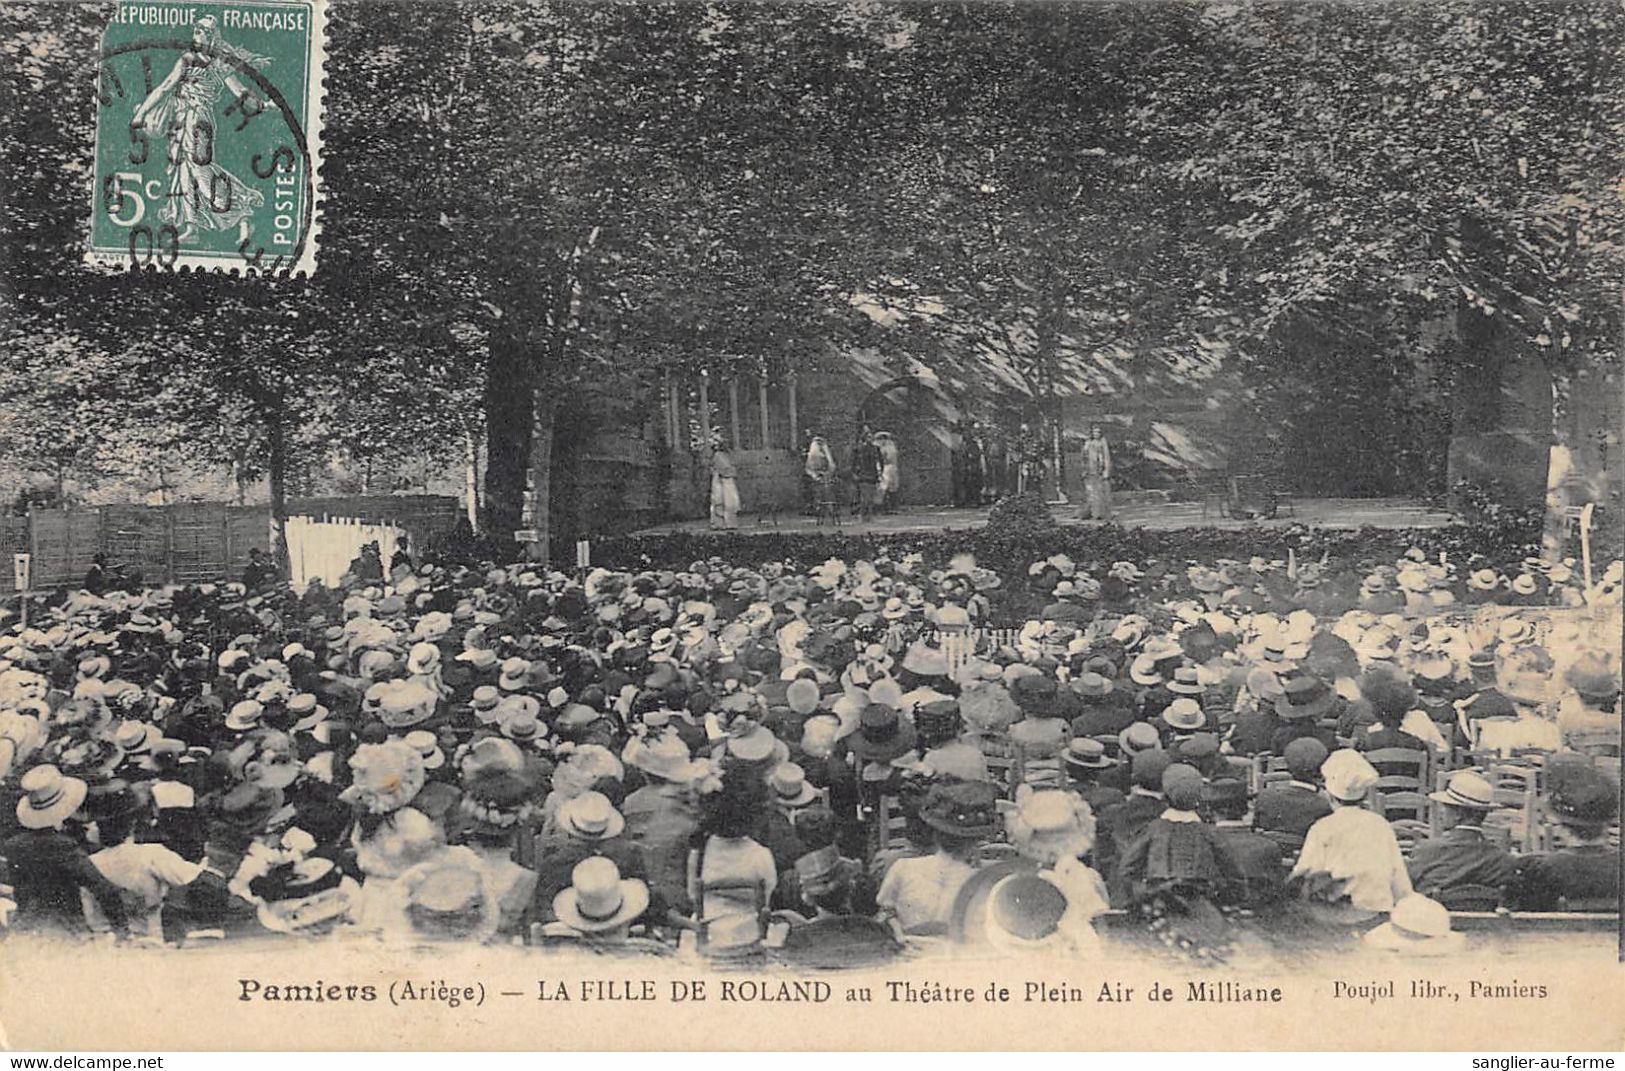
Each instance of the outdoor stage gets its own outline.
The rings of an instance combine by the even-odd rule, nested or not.
[[[1396,529],[1440,527],[1454,522],[1452,514],[1405,499],[1295,498],[1270,520],[1243,520],[1222,516],[1216,503],[1170,502],[1154,496],[1123,494],[1116,498],[1114,520],[1125,527],[1164,530],[1208,527],[1226,529],[1291,526],[1297,524],[1336,529],[1369,527]],[[740,516],[739,533],[846,531],[907,533],[979,528],[986,524],[988,509],[911,506],[860,523],[855,517],[843,517],[841,529],[815,525],[813,519],[791,510],[770,518],[744,511]],[[669,523],[641,530],[643,534],[705,531],[709,526],[705,519]],[[1081,503],[1051,507],[1061,524],[1084,525],[1095,523],[1083,518]]]

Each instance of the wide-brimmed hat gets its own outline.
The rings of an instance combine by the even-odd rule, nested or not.
[[[1442,904],[1423,895],[1413,893],[1396,902],[1387,921],[1369,932],[1364,940],[1369,946],[1415,955],[1435,955],[1453,952],[1465,944],[1465,935],[1451,930],[1451,914]]]
[[[1173,701],[1162,713],[1161,719],[1170,729],[1187,732],[1198,730],[1206,725],[1206,714],[1198,701],[1188,697],[1181,697]]]
[[[1069,791],[1041,790],[1018,795],[1016,810],[1009,815],[1008,828],[1011,841],[1022,855],[1048,864],[1064,858],[1080,856],[1091,848],[1094,842],[1095,822],[1088,804]]]
[[[573,836],[588,840],[606,840],[620,835],[625,825],[624,817],[615,808],[609,798],[598,792],[586,792],[564,802],[559,808],[556,815],[558,826]]]
[[[1337,694],[1318,678],[1306,673],[1288,678],[1282,684],[1283,695],[1274,702],[1275,711],[1280,717],[1291,720],[1318,718],[1327,713],[1336,705]]]
[[[1054,884],[1036,873],[1017,873],[999,880],[988,894],[987,919],[989,928],[1006,941],[1027,942],[1042,942],[1056,934],[1069,905],[1065,894]]]
[[[265,713],[263,705],[256,700],[244,699],[233,705],[225,720],[226,728],[239,732],[245,732],[258,728]]]
[[[804,807],[819,799],[819,791],[806,780],[805,772],[800,765],[786,762],[774,767],[767,779],[773,802],[782,807]]]
[[[1193,696],[1202,694],[1206,690],[1199,677],[1197,667],[1193,665],[1182,665],[1175,670],[1173,678],[1167,686],[1169,691],[1179,695]]]
[[[449,856],[442,860],[431,860],[414,866],[401,875],[398,884],[406,915],[417,938],[433,940],[478,941],[490,936],[500,922],[499,908],[480,870],[459,858]]]
[[[1114,683],[1104,675],[1094,672],[1084,672],[1070,683],[1073,692],[1082,698],[1089,699],[1095,699],[1107,697],[1113,693],[1115,689]]]
[[[931,788],[920,808],[920,820],[933,829],[959,837],[978,838],[993,836],[998,830],[1000,792],[996,786],[983,782],[970,781],[936,785]]]
[[[675,731],[665,731],[631,739],[623,752],[623,761],[649,775],[673,782],[687,783],[704,776],[709,772],[709,766],[692,758],[688,746]]]
[[[1444,789],[1429,793],[1429,799],[1439,803],[1466,809],[1489,811],[1497,808],[1493,786],[1484,776],[1473,770],[1461,770],[1451,775]]]
[[[19,824],[28,829],[44,829],[54,827],[77,811],[84,804],[88,791],[88,784],[81,779],[64,775],[56,766],[47,764],[34,767],[23,774],[17,785],[24,795],[16,804],[16,813]]]
[[[1560,779],[1554,777],[1551,792],[1546,801],[1546,811],[1560,823],[1580,830],[1595,831],[1613,822],[1619,813],[1618,786],[1605,775],[1593,767],[1581,767],[1564,773]]]
[[[903,719],[895,708],[870,702],[860,715],[858,731],[846,737],[847,746],[862,761],[883,763],[899,757],[914,747],[916,738],[913,726]]]
[[[428,770],[438,769],[444,765],[446,758],[439,745],[439,741],[435,734],[427,730],[415,730],[408,733],[402,738],[404,743],[415,750],[422,756],[424,768]]]
[[[1160,748],[1160,738],[1156,727],[1147,722],[1134,722],[1120,731],[1117,738],[1120,750],[1126,755],[1132,756],[1140,752]]]
[[[307,692],[294,694],[286,703],[286,711],[297,719],[292,727],[294,731],[306,731],[314,728],[330,716],[329,708],[319,702],[316,695]]]
[[[499,660],[495,651],[487,648],[473,648],[461,652],[455,656],[455,660],[469,664],[476,670],[483,670],[499,665]]]
[[[1116,763],[1106,752],[1106,747],[1101,741],[1088,736],[1075,738],[1069,742],[1062,756],[1066,764],[1073,767],[1085,769],[1101,769],[1113,767]]]
[[[558,893],[553,900],[554,914],[560,922],[581,933],[595,933],[609,931],[634,921],[647,910],[650,899],[649,888],[643,881],[622,877],[614,861],[602,856],[595,856],[577,863],[571,874],[571,885]]]

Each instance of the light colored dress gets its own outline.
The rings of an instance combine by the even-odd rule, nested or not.
[[[763,893],[762,907],[770,902],[778,877],[771,852],[753,839],[712,836],[707,839],[697,874],[691,871],[688,892],[693,903],[700,904],[700,887],[759,885]],[[703,898],[703,919],[711,922],[708,933],[708,945],[724,948],[754,943],[761,935],[755,905],[744,890],[731,888],[725,892],[708,892]]]
[[[930,856],[899,859],[887,871],[877,895],[877,905],[895,915],[905,932],[914,932],[925,926],[947,926],[951,920],[954,904],[961,889],[974,872],[973,866],[940,851]]]
[[[710,504],[711,526],[732,529],[737,527],[737,516],[741,502],[737,484],[737,470],[730,456],[723,450],[713,452],[711,463],[711,489]]]
[[[1110,485],[1111,461],[1108,444],[1104,438],[1086,440],[1083,450],[1085,471],[1084,482],[1085,494],[1089,518],[1108,520],[1111,513],[1111,489]]]
[[[878,438],[877,444],[880,450],[882,462],[879,483],[879,490],[884,497],[896,494],[900,487],[899,448],[895,440],[889,436]]]

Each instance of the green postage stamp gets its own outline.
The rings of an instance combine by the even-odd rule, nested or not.
[[[121,0],[102,40],[98,79],[93,210],[87,261],[97,266],[212,269],[307,274],[315,269],[319,229],[322,76],[325,36],[325,0],[189,0],[180,3]]]

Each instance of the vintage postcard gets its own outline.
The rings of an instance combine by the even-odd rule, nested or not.
[[[4,248],[0,266],[0,666],[0,1045],[44,1051],[822,1049],[1618,1051],[1625,1041],[1621,952],[1622,332],[1625,23],[1614,0],[1055,0],[1051,2],[366,0],[12,0],[0,5]]]

